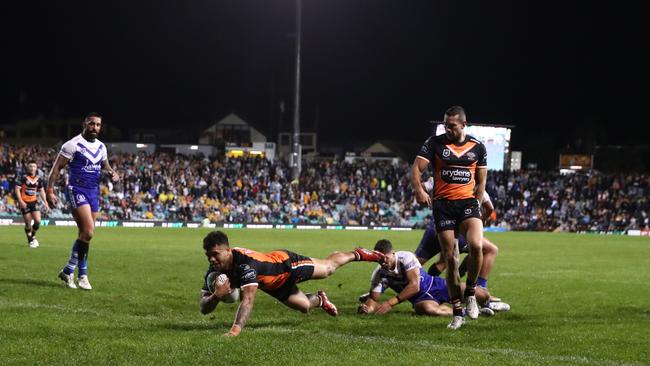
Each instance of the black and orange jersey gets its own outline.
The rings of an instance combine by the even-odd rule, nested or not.
[[[231,280],[231,287],[235,288],[240,287],[245,287],[251,285],[258,285],[260,289],[267,292],[279,289],[292,276],[292,270],[304,265],[313,263],[309,258],[305,257],[298,259],[289,252],[282,250],[275,251],[268,253],[262,253],[243,248],[232,248],[233,260],[233,272]]]
[[[44,188],[43,182],[38,176],[20,175],[16,180],[16,187],[20,187],[20,195],[22,200],[27,203],[37,202],[38,198],[38,191],[42,188]]]
[[[487,152],[484,144],[468,134],[462,144],[454,144],[447,138],[446,133],[438,136],[432,136],[426,140],[419,152],[418,156],[427,160],[432,165],[434,184],[433,199],[461,200],[474,197],[474,189],[476,184],[475,177],[476,169],[487,168]]]

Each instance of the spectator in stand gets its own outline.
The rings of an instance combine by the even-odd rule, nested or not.
[[[414,202],[408,179],[409,165],[405,163],[393,164],[389,161],[363,161],[348,162],[328,159],[305,162],[298,184],[291,184],[289,167],[281,162],[271,162],[261,158],[194,157],[162,153],[148,154],[142,152],[137,154],[110,154],[111,165],[122,175],[120,182],[113,183],[103,176],[100,185],[100,219],[132,220],[201,221],[207,217],[213,223],[228,222],[291,223],[345,225],[391,225],[406,226],[423,225],[427,215]],[[574,231],[613,231],[650,228],[650,176],[643,174],[605,174],[597,172],[581,172],[571,175],[562,175],[556,172],[522,171],[514,172],[492,171],[488,174],[487,189],[500,215],[493,225],[512,230]],[[23,172],[25,163],[32,158],[39,166],[38,176],[46,177],[58,149],[35,146],[0,145],[0,215],[20,216],[20,212],[12,194],[15,175]],[[70,212],[62,205],[52,208],[49,217],[70,218]]]

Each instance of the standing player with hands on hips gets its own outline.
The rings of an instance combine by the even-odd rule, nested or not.
[[[61,170],[67,166],[68,170],[68,180],[65,190],[65,195],[78,228],[78,236],[73,244],[71,253],[67,265],[59,272],[59,277],[70,288],[77,288],[74,282],[74,270],[78,265],[78,285],[81,289],[88,290],[93,289],[88,280],[87,269],[87,261],[89,249],[89,245],[94,233],[94,225],[99,209],[99,185],[102,169],[108,173],[114,182],[119,181],[119,176],[110,166],[105,145],[97,139],[102,125],[102,117],[96,113],[90,113],[84,118],[82,133],[63,144],[50,172],[47,187],[47,200],[53,208],[59,200],[54,192],[54,187],[58,180]]]
[[[432,207],[437,233],[447,265],[447,274],[448,288],[454,315],[448,329],[459,329],[464,322],[463,311],[461,307],[461,291],[458,267],[458,250],[455,244],[456,232],[466,238],[469,248],[468,271],[464,295],[467,305],[467,315],[474,320],[480,315],[475,293],[476,283],[483,259],[482,250],[483,228],[479,203],[483,199],[487,174],[487,154],[485,146],[477,139],[466,134],[464,128],[468,125],[464,108],[455,105],[445,112],[444,120],[445,134],[429,137],[422,146],[413,164],[411,174],[411,184],[418,202]],[[431,164],[433,169],[434,189],[432,197],[424,190],[421,180],[421,174]]]

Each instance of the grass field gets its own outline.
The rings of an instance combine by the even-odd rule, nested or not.
[[[341,314],[334,319],[319,309],[307,315],[292,311],[262,292],[258,294],[250,321],[239,337],[232,339],[221,336],[230,328],[237,304],[220,304],[215,312],[205,317],[198,312],[198,294],[207,265],[200,243],[207,231],[200,229],[147,229],[97,228],[90,252],[89,271],[93,292],[66,289],[56,275],[67,259],[76,228],[46,227],[39,232],[40,249],[28,249],[21,227],[0,227],[0,364],[50,365],[123,364],[299,365],[304,364],[335,365],[488,365],[512,364],[531,365],[594,365],[646,364],[650,363],[650,238],[536,233],[487,234],[501,249],[490,283],[491,290],[513,306],[511,312],[468,322],[459,332],[445,329],[449,319],[414,316],[409,303],[403,303],[384,316],[360,316],[355,313],[357,296],[367,290],[372,263],[351,263],[326,280],[305,282],[300,287],[307,291],[325,289]],[[349,250],[358,244],[371,247],[378,238],[388,237],[398,249],[414,250],[423,232],[382,232],[250,230],[227,230],[232,244],[262,251],[285,248],[313,257],[323,257],[335,250]]]

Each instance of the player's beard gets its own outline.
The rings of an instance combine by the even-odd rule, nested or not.
[[[97,132],[85,131],[83,135],[84,138],[90,142],[94,142],[98,135],[98,133]]]

